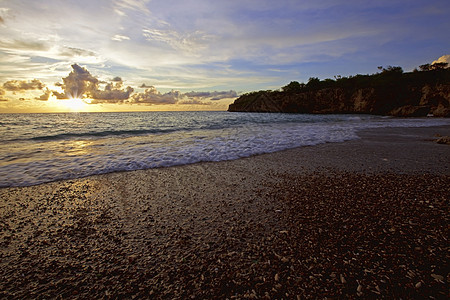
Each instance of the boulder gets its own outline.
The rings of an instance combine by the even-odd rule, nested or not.
[[[429,114],[430,110],[430,106],[420,106],[406,105],[395,109],[389,112],[388,114],[392,116],[401,117],[425,117]]]

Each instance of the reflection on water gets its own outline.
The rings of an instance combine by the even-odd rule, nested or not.
[[[94,143],[91,141],[80,140],[78,141],[70,141],[66,143],[66,154],[70,156],[84,155],[89,154],[91,146]]]

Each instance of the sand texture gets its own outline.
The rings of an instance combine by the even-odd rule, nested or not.
[[[359,298],[426,298],[449,299],[449,245],[450,145],[436,143],[437,136],[450,136],[449,126],[430,128],[375,129],[359,132],[361,140],[300,148],[227,162],[205,163],[167,168],[108,174],[29,187],[0,189],[0,298],[13,299],[37,298],[92,299],[98,298],[231,299],[312,299],[330,297],[352,299]]]

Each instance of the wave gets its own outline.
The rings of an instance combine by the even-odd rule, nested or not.
[[[115,130],[95,131],[91,132],[71,133],[64,133],[51,135],[41,136],[32,137],[28,139],[21,139],[9,140],[12,141],[27,141],[25,140],[40,141],[65,140],[69,139],[92,138],[122,136],[147,135],[145,134],[162,134],[174,132],[181,129],[143,129],[141,130]]]

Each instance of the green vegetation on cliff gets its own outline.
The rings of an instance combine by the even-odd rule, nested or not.
[[[450,116],[449,104],[450,100],[450,70],[445,63],[420,65],[420,71],[416,70],[406,73],[399,67],[388,66],[387,68],[379,67],[380,72],[370,75],[359,75],[347,77],[335,76],[335,79],[320,80],[312,76],[306,84],[293,81],[276,91],[261,91],[244,94],[237,99],[229,107],[228,111],[257,112],[317,113],[362,113],[384,115],[409,116],[425,116],[430,113],[436,116]]]

